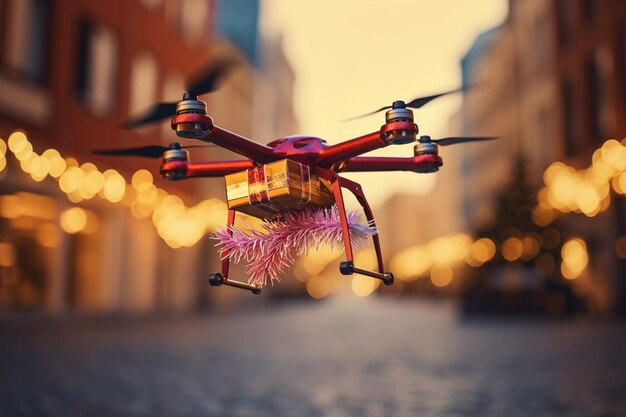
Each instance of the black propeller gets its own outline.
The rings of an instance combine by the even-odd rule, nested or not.
[[[405,107],[408,108],[418,109],[429,103],[431,101],[439,97],[467,90],[473,86],[466,86],[460,88],[444,92],[423,97],[416,98],[404,104]],[[354,120],[371,115],[375,114],[379,112],[393,108],[392,104],[387,106],[384,106],[374,111],[344,120],[342,121],[347,121]]]
[[[101,155],[122,156],[136,156],[152,158],[160,158],[167,150],[178,149],[200,148],[207,147],[212,147],[215,145],[198,145],[180,146],[175,144],[179,146],[169,147],[153,145],[131,148],[109,149],[103,149],[91,150],[95,154]]]
[[[451,137],[436,139],[432,139],[428,136],[421,136],[418,141],[421,143],[434,143],[441,146],[446,146],[459,143],[481,141],[488,141],[498,139],[498,137]]]
[[[234,60],[225,60],[219,62],[203,73],[204,75],[196,78],[190,85],[183,99],[195,99],[200,95],[215,91],[219,80],[235,66],[238,62]],[[127,129],[134,128],[146,124],[158,121],[175,115],[178,102],[163,102],[154,104],[145,114],[124,123],[120,127]]]

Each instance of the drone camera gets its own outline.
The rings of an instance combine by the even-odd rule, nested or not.
[[[211,118],[207,116],[207,107],[205,102],[189,95],[185,94],[182,101],[178,102],[176,109],[176,116],[173,117],[171,125],[173,129],[179,137],[193,139],[201,139],[206,137],[213,126]]]

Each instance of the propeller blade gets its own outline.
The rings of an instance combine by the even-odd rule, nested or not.
[[[444,146],[460,143],[468,142],[483,141],[488,141],[498,139],[498,137],[446,137],[448,138],[434,139],[429,140],[437,145]]]
[[[175,115],[177,103],[175,102],[161,102],[163,103],[158,103],[152,106],[151,109],[141,116],[126,122],[120,126],[125,129],[131,129],[137,127],[141,125],[150,123],[158,121]]]
[[[469,85],[456,89],[428,96],[416,98],[412,100],[405,104],[406,108],[411,108],[418,109],[422,107],[431,101],[443,96],[467,90],[473,87],[475,85]],[[343,122],[354,120],[375,114],[384,110],[392,109],[392,106],[385,106],[374,111],[354,117],[342,120],[340,121]]]
[[[232,59],[218,62],[205,71],[202,77],[196,77],[195,81],[191,83],[187,92],[194,98],[200,95],[215,91],[219,80],[239,62]],[[146,124],[154,122],[174,116],[176,113],[177,102],[161,102],[152,106],[151,109],[141,116],[124,123],[121,127],[127,129],[134,128]]]
[[[147,146],[132,148],[104,149],[91,150],[95,154],[101,155],[122,156],[136,156],[152,158],[159,158],[170,148],[168,147],[157,145],[149,145]],[[181,149],[198,148],[212,147],[215,145],[190,145],[180,147]]]
[[[431,101],[442,96],[448,95],[466,90],[469,87],[463,87],[445,92],[424,97],[416,98],[406,103],[406,107],[415,108],[413,109],[418,109],[422,107]]]
[[[232,60],[225,60],[218,62],[210,67],[207,72],[206,70],[203,76],[195,79],[189,87],[188,92],[195,97],[215,91],[218,83],[223,77],[226,74],[235,66],[239,64],[239,62],[231,59]]]

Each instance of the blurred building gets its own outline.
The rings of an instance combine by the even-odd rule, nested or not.
[[[209,222],[225,223],[224,204],[211,197],[223,197],[223,184],[219,181],[164,183],[157,175],[160,160],[97,157],[90,149],[166,144],[177,140],[167,122],[133,131],[119,130],[117,125],[145,111],[155,102],[181,99],[187,78],[209,68],[214,59],[215,2],[202,0],[114,0],[109,2],[25,0],[0,0],[0,132],[3,168],[0,183],[0,311],[85,312],[139,312],[185,310],[206,303],[206,274],[220,265],[213,243],[201,238]],[[169,240],[164,229],[157,227],[153,202],[173,202],[172,210],[161,210],[181,236]],[[244,112],[251,114],[250,86],[244,87]],[[235,125],[242,115],[230,108],[226,124]],[[9,135],[22,129],[27,135]],[[240,72],[247,72],[245,60]]]
[[[626,2],[615,0],[598,1],[533,0],[529,1],[511,1],[508,19],[503,25],[480,35],[461,63],[465,85],[479,85],[465,96],[461,116],[464,134],[496,134],[502,136],[497,147],[487,144],[468,147],[462,165],[465,182],[463,204],[464,217],[468,228],[475,230],[495,221],[494,204],[498,189],[502,188],[513,169],[518,155],[527,161],[527,178],[538,187],[542,186],[544,171],[555,161],[562,161],[579,171],[590,166],[594,152],[609,138],[626,138]],[[586,242],[590,259],[586,272],[571,284],[591,299],[598,309],[604,311],[626,308],[623,278],[626,274],[624,261],[615,256],[615,241],[626,233],[624,197],[615,196],[606,207],[588,218],[581,214],[566,217],[570,237],[580,237]]]
[[[80,1],[2,0],[0,4],[0,136],[5,140],[17,129],[24,130],[35,156],[49,149],[48,155],[66,158],[66,168],[77,164],[84,176],[94,171],[94,178],[113,167],[120,174],[115,177],[129,179],[140,167],[156,174],[160,161],[125,158],[118,159],[97,157],[89,151],[95,148],[140,146],[147,143],[162,144],[171,142],[175,136],[158,126],[148,127],[133,133],[116,128],[121,122],[141,113],[157,101],[180,99],[187,76],[210,65],[214,2],[191,0],[158,0],[91,2]],[[36,178],[24,161],[18,163],[7,157],[8,163],[0,183],[2,197],[2,279],[0,283],[0,308],[4,310],[67,311],[90,312],[180,310],[199,304],[204,290],[202,276],[206,269],[197,247],[174,249],[163,243],[149,219],[138,220],[126,201],[111,202],[118,198],[97,198],[95,194],[65,193],[51,176]],[[157,186],[194,203],[201,199],[206,192],[191,183],[164,184],[157,178]]]

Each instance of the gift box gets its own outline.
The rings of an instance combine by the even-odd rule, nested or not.
[[[272,218],[289,210],[312,206],[328,207],[334,205],[334,197],[327,181],[319,178],[312,171],[310,167],[288,159],[284,159],[225,176],[228,207],[249,215],[260,218]]]

